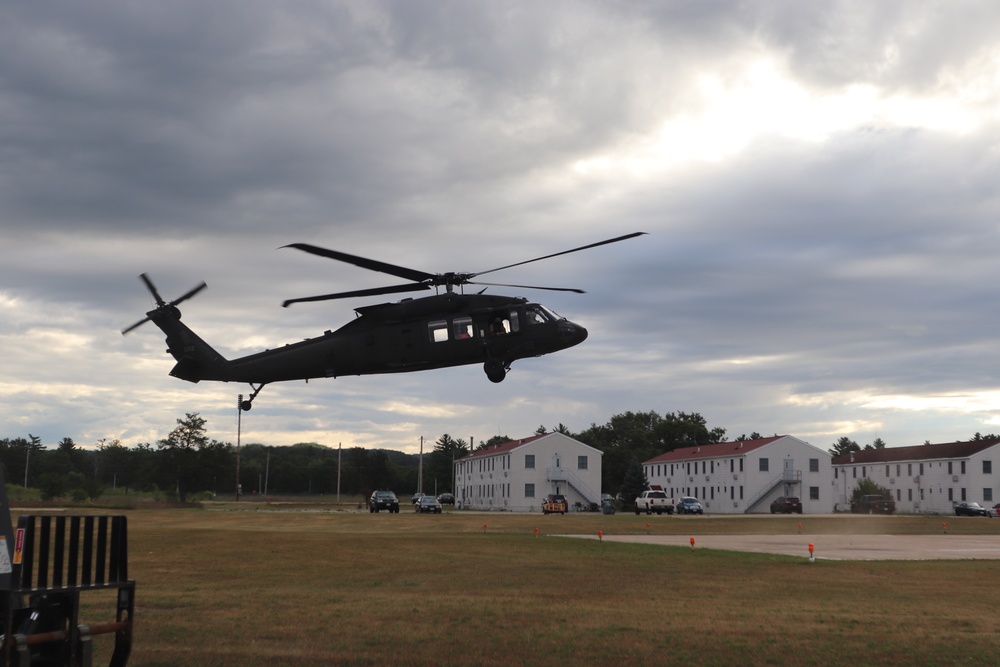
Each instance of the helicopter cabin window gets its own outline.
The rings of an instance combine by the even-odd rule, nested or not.
[[[461,317],[453,320],[453,331],[454,339],[459,340],[468,339],[473,337],[473,322],[471,317]]]
[[[443,342],[448,340],[448,325],[446,321],[442,320],[438,321],[432,321],[428,323],[428,328],[431,342]]]
[[[519,329],[519,321],[517,309],[495,311],[490,315],[488,332],[490,336],[495,336],[504,335],[517,332]]]

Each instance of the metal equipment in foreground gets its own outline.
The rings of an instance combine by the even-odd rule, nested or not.
[[[93,663],[93,637],[114,634],[114,645],[109,667],[123,667],[127,664],[132,645],[135,581],[128,578],[127,523],[125,516],[20,516],[16,532],[12,531],[9,505],[0,469],[0,581],[0,621],[3,633],[0,639],[0,666],[90,667]],[[80,603],[82,593],[98,590],[117,590],[115,617],[107,622],[80,624]]]

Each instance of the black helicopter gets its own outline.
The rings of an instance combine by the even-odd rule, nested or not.
[[[577,345],[587,338],[587,330],[524,298],[484,294],[487,286],[577,292],[584,290],[478,282],[471,279],[485,274],[633,238],[645,233],[638,232],[477,273],[428,273],[302,243],[284,246],[412,281],[404,284],[286,300],[283,307],[296,303],[436,289],[437,295],[355,308],[357,318],[335,331],[327,330],[323,335],[228,361],[182,322],[178,305],[208,286],[204,282],[173,301],[165,302],[146,273],[140,276],[157,304],[143,319],[122,331],[123,335],[150,320],[166,334],[167,352],[177,360],[169,375],[192,382],[204,380],[249,383],[253,391],[239,408],[250,411],[254,399],[265,385],[273,382],[353,375],[407,372],[481,363],[490,381],[500,383],[515,360],[547,354]],[[453,290],[464,285],[485,286],[475,295]]]

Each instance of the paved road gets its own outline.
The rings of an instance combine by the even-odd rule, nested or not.
[[[809,557],[808,545],[813,543],[815,558],[837,560],[929,560],[952,559],[1000,559],[1000,536],[936,535],[808,535],[713,535],[695,536],[695,547],[749,552],[770,553]],[[603,541],[629,542],[681,546],[690,548],[690,537],[677,535],[605,535]],[[598,539],[597,535],[571,535],[579,538]]]

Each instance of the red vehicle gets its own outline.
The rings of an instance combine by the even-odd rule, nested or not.
[[[793,513],[802,514],[802,505],[799,497],[780,497],[771,503],[770,510],[771,514],[780,513],[785,513],[789,514]]]

